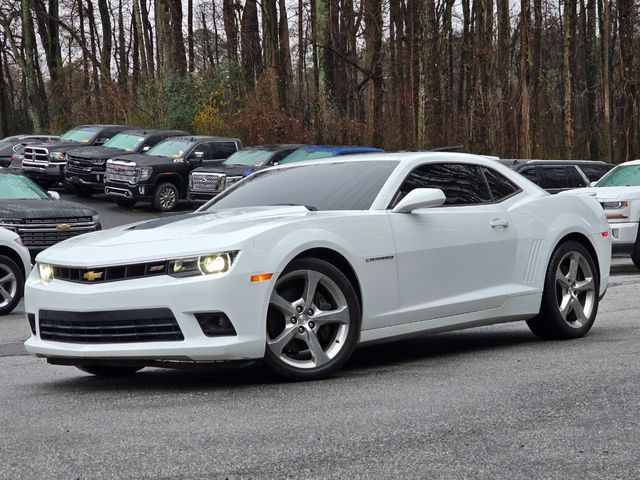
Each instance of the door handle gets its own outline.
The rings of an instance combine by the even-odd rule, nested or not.
[[[495,218],[490,222],[490,226],[493,228],[504,228],[508,227],[509,223],[508,220],[504,219]]]

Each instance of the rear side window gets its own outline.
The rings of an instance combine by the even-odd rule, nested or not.
[[[610,165],[587,165],[582,164],[578,166],[589,180],[591,182],[599,180],[599,179],[614,166]]]
[[[401,187],[398,195],[395,200],[394,205],[414,188],[434,188],[442,190],[446,197],[445,205],[469,205],[487,203],[493,201],[480,167],[475,165],[448,163],[422,165],[411,172],[405,180]]]
[[[509,180],[501,174],[489,168],[483,167],[482,170],[483,171],[490,189],[494,202],[498,202],[507,198],[517,193],[520,189]]]
[[[569,187],[567,168],[563,166],[549,166],[547,167],[537,167],[538,182],[539,186],[545,189],[561,189]]]
[[[536,172],[536,168],[532,167],[528,168],[525,168],[517,172],[519,173],[529,180],[536,184],[540,184],[539,183],[538,177]]]

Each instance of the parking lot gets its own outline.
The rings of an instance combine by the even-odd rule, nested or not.
[[[616,259],[609,288],[592,331],[586,338],[568,342],[543,342],[536,339],[524,324],[507,324],[364,348],[334,377],[320,382],[282,383],[258,366],[239,370],[170,371],[151,368],[126,379],[97,379],[70,367],[50,366],[43,360],[26,356],[21,343],[30,332],[21,305],[14,314],[0,319],[0,462],[0,478],[342,478],[401,477],[418,478],[632,478],[637,476],[640,407],[639,403],[640,331],[637,318],[640,276],[629,260]],[[142,206],[126,211],[98,196],[84,201],[100,211],[105,228],[159,215]]]

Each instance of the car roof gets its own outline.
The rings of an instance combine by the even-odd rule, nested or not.
[[[373,147],[351,146],[329,145],[309,145],[301,147],[302,150],[313,152],[316,151],[322,151],[348,154],[349,153],[364,153],[383,152],[383,150],[378,148]]]
[[[557,160],[523,159],[499,159],[499,161],[504,164],[509,166],[514,165],[527,165],[531,164],[536,165],[546,165],[544,164],[553,165],[578,165],[583,164],[587,165],[591,164],[592,165],[596,164],[601,165],[609,165],[607,162],[594,160]]]
[[[177,136],[181,136],[188,135],[187,132],[182,131],[178,130],[173,130],[151,129],[136,129],[132,130],[128,130],[126,134],[146,136],[166,134],[172,136],[172,137]]]
[[[249,146],[244,148],[244,150],[250,149],[270,151],[275,151],[283,149],[292,148],[301,148],[307,146],[304,144],[267,144],[265,145],[255,145]]]
[[[82,128],[93,128],[97,129],[108,128],[112,128],[114,127],[128,129],[139,129],[140,127],[128,125],[114,124],[82,124],[84,125],[79,125],[75,126],[68,130],[72,130]]]
[[[224,137],[213,136],[191,135],[177,135],[179,136],[174,136],[167,139],[174,140],[195,141],[199,141],[206,140],[224,142],[236,142],[240,140],[236,138]]]

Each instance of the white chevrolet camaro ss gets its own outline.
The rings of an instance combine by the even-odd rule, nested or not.
[[[26,285],[25,312],[35,317],[35,332],[25,344],[28,351],[55,364],[73,365],[96,375],[129,374],[147,366],[164,366],[261,359],[279,375],[298,380],[324,377],[343,365],[357,345],[509,321],[526,321],[533,332],[544,339],[568,339],[584,336],[593,324],[608,282],[611,251],[609,229],[602,206],[589,196],[553,196],[494,160],[472,155],[445,153],[403,153],[355,156],[273,168],[256,173],[232,187],[193,213],[137,223],[71,239],[42,252]]]

